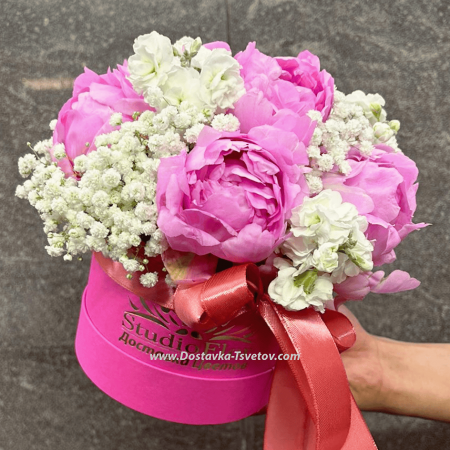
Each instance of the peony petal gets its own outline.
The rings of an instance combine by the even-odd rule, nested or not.
[[[418,287],[420,283],[417,279],[413,278],[406,272],[399,270],[394,270],[388,277],[381,279],[381,281],[376,280],[375,282],[371,282],[371,291],[375,293],[392,293],[405,291],[414,289]],[[384,272],[380,272],[384,277]],[[379,273],[378,271],[374,276]]]
[[[170,248],[162,254],[162,258],[164,265],[173,281],[177,284],[186,285],[191,285],[206,281],[216,272],[216,270],[218,259],[216,256],[210,254],[204,255],[195,255],[194,253],[180,252]]]
[[[278,244],[273,235],[268,231],[263,229],[255,223],[252,223],[243,228],[236,237],[229,239],[221,244],[221,256],[219,253],[219,256],[231,261],[239,263],[252,262],[258,262],[267,258]]]

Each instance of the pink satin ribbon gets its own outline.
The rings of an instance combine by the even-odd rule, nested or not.
[[[165,306],[171,307],[185,324],[195,329],[210,329],[251,310],[257,310],[275,336],[283,353],[288,355],[299,354],[299,360],[285,360],[277,362],[267,412],[264,446],[264,450],[356,450],[377,449],[375,444],[350,391],[345,371],[339,353],[351,347],[356,339],[351,322],[342,314],[328,309],[323,315],[311,309],[293,312],[274,304],[264,292],[260,272],[254,264],[243,264],[215,274],[206,282],[187,288],[178,288],[170,301],[162,291],[162,287],[149,289],[137,286],[129,280],[123,281],[124,275],[116,264],[100,255],[94,254],[105,272],[115,280],[122,278],[120,284],[136,294]]]

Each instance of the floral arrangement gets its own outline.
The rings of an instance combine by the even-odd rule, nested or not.
[[[411,232],[427,224],[414,224],[417,166],[398,147],[396,137],[400,125],[397,120],[388,121],[382,96],[355,91],[347,96],[336,89],[332,75],[321,69],[318,57],[305,50],[296,57],[270,57],[257,50],[253,42],[233,57],[226,42],[202,44],[201,40],[185,37],[172,44],[168,38],[154,32],[136,38],[133,55],[121,66],[100,76],[88,69],[75,80],[72,98],[62,107],[57,119],[51,122],[52,138],[30,146],[33,152],[19,159],[19,171],[27,180],[17,188],[16,195],[27,199],[40,213],[48,239],[47,253],[69,260],[86,252],[94,251],[122,264],[130,279],[138,280],[146,288],[158,284],[158,273],[149,270],[150,259],[160,255],[167,271],[166,283],[188,285],[204,281],[217,271],[218,263],[257,263],[261,271],[278,269],[268,289],[270,298],[290,310],[300,310],[311,306],[322,313],[330,303],[362,298],[369,292],[394,292],[416,288],[419,282],[398,269],[385,278],[382,271],[373,272],[373,268],[395,261],[395,247]]]

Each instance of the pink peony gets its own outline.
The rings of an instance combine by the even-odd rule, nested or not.
[[[268,257],[276,246],[284,239],[286,232],[286,222],[291,213],[291,209],[302,201],[308,191],[300,165],[309,163],[305,148],[308,143],[300,141],[296,133],[272,126],[263,126],[252,129],[246,136],[235,133],[222,133],[207,127],[201,132],[196,146],[190,153],[162,159],[159,167],[157,188],[158,224],[173,249],[203,255],[210,253],[224,259],[240,263],[261,261]]]
[[[377,145],[371,157],[367,159],[356,153],[352,155],[349,161],[353,171],[346,177],[329,174],[324,177],[324,187],[338,190],[345,201],[354,203],[360,214],[366,216],[369,224],[366,234],[369,240],[374,240],[373,260],[376,267],[391,262],[396,258],[394,248],[412,231],[427,226],[425,223],[413,224],[412,220],[416,207],[416,199],[418,170],[414,162],[402,153],[395,153],[391,147],[384,145]]]
[[[320,71],[320,65],[318,57],[307,51],[302,52],[295,58],[272,58],[258,51],[255,47],[255,43],[249,43],[245,51],[237,54],[235,58],[242,65],[241,74],[244,80],[247,93],[239,99],[235,106],[234,114],[238,117],[241,123],[241,131],[246,132],[252,127],[271,122],[270,117],[283,110],[289,110],[300,116],[305,116],[308,111],[313,110],[320,111],[324,120],[328,118],[333,103],[334,93],[334,79],[324,70]],[[251,115],[247,114],[250,108],[255,112]]]
[[[109,68],[107,74],[99,75],[85,67],[85,72],[75,79],[72,98],[65,103],[59,113],[57,123],[53,135],[53,144],[64,143],[67,157],[56,162],[68,176],[75,176],[73,169],[73,161],[77,156],[91,152],[96,148],[94,142],[96,136],[113,131],[114,127],[108,124],[112,113],[120,112],[123,116],[123,121],[130,121],[134,112],[142,112],[152,108],[133,89],[127,78],[129,74],[125,62],[123,67],[119,65],[112,72]]]

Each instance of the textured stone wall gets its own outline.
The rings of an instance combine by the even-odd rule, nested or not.
[[[190,0],[142,0],[126,1],[108,0],[3,0],[1,5],[0,92],[1,106],[0,131],[0,268],[0,450],[65,450],[146,448],[151,449],[241,449],[262,448],[263,417],[220,426],[196,427],[164,422],[138,414],[113,401],[93,386],[78,366],[73,348],[80,298],[87,279],[89,261],[68,263],[47,256],[41,222],[34,209],[12,194],[20,181],[16,159],[27,151],[26,143],[49,137],[47,125],[70,95],[68,85],[86,66],[100,73],[131,55],[133,39],[154,29],[176,40],[184,35],[201,36],[204,41],[227,40],[235,53],[245,48],[247,42],[255,39],[260,50],[271,55],[293,56],[305,48],[320,56],[322,67],[332,74],[339,89],[347,93],[357,89],[385,96],[389,118],[401,120],[400,147],[417,162],[420,172],[416,221],[431,222],[433,226],[410,235],[397,251],[398,261],[391,267],[406,270],[423,282],[417,291],[393,295],[371,296],[352,308],[369,331],[392,338],[420,342],[450,342],[450,282],[448,274],[450,196],[449,192],[450,158],[450,3],[446,0],[345,1],[267,0]],[[402,449],[419,450],[450,448],[450,424],[370,413],[365,416],[380,450]]]

